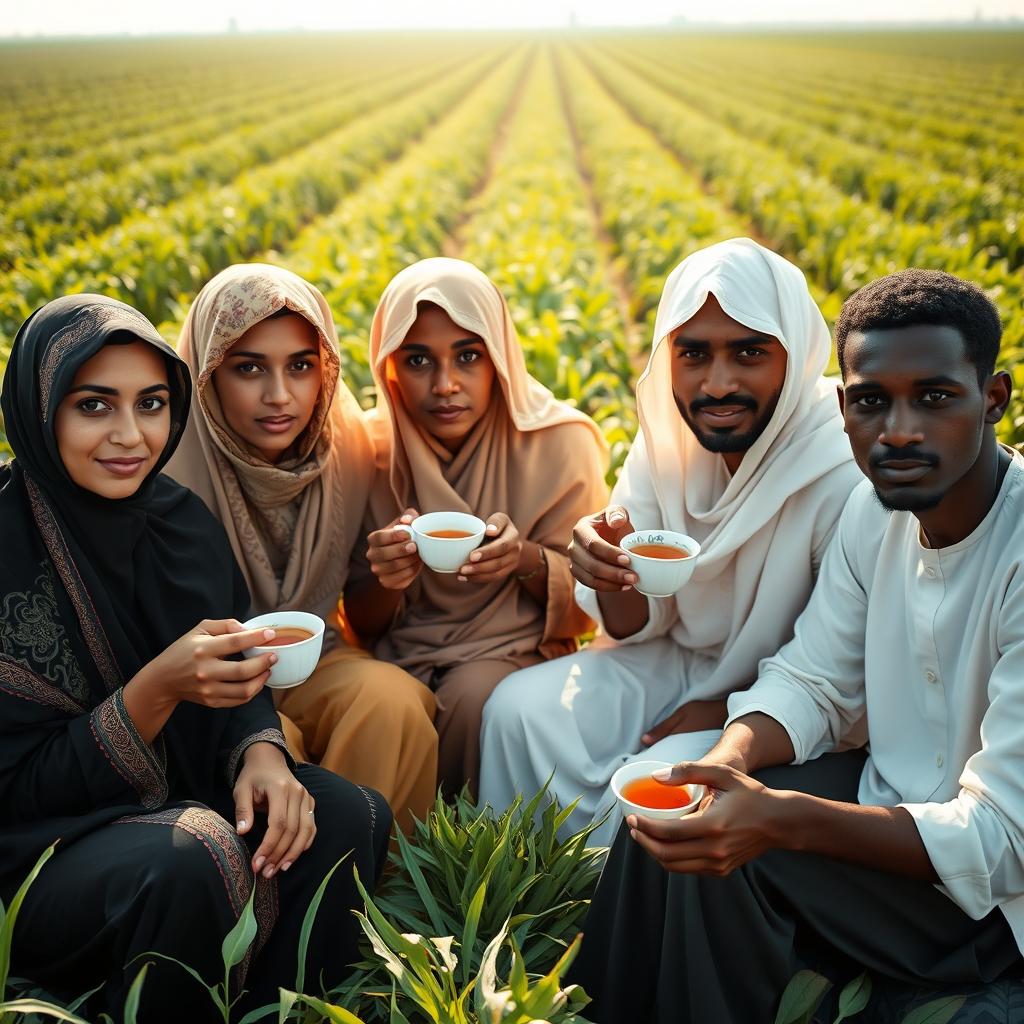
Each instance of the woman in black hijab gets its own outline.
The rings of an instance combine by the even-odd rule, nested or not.
[[[0,897],[6,901],[46,846],[59,842],[22,908],[14,938],[14,969],[61,994],[76,994],[106,979],[100,998],[115,1017],[148,950],[183,960],[211,982],[221,975],[220,943],[253,893],[258,926],[251,1004],[272,1002],[278,985],[293,986],[302,917],[320,881],[348,850],[363,879],[376,880],[386,852],[391,815],[380,796],[312,766],[291,763],[265,683],[273,655],[237,661],[261,634],[241,628],[250,600],[222,528],[195,495],[159,473],[182,436],[190,401],[189,371],[142,314],[119,302],[96,295],[75,295],[52,301],[30,317],[15,339],[0,401],[14,460],[0,471]],[[332,985],[355,956],[356,922],[348,910],[359,902],[348,861],[330,882],[308,949],[307,977]],[[143,986],[141,1020],[218,1020],[209,996],[177,966],[156,957]]]

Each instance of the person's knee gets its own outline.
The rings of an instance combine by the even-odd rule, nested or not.
[[[545,713],[543,694],[548,688],[545,684],[549,663],[514,671],[498,684],[483,706],[482,717],[483,728],[491,740],[500,736],[521,737],[530,719]]]
[[[336,846],[338,858],[364,835],[371,846],[375,846],[383,835],[385,842],[393,826],[393,814],[387,802],[381,794],[372,788],[355,784],[327,770],[310,765],[303,765],[297,776],[314,798],[317,827],[316,843]]]

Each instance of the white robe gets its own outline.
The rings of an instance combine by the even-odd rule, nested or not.
[[[512,674],[495,691],[484,710],[480,799],[502,809],[520,792],[530,796],[553,774],[550,791],[562,804],[581,799],[565,830],[581,827],[611,804],[606,785],[616,768],[635,756],[677,761],[704,754],[718,733],[671,736],[655,748],[641,748],[640,735],[687,700],[719,699],[754,682],[759,660],[776,652],[792,635],[793,624],[809,598],[817,568],[848,494],[860,480],[842,426],[834,384],[822,378],[830,352],[829,332],[798,268],[747,239],[721,243],[691,255],[669,276],[659,309],[651,358],[636,390],[641,428],[612,496],[612,504],[624,505],[637,529],[669,529],[692,536],[703,545],[692,579],[672,598],[650,599],[648,625],[630,638]],[[672,396],[669,333],[694,315],[712,294],[732,319],[781,341],[788,354],[785,382],[773,416],[732,477],[720,455],[706,451],[681,419]],[[577,602],[601,622],[595,593],[577,586]],[[612,816],[595,841],[609,840],[618,821]]]

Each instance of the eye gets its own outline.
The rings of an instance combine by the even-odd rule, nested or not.
[[[853,405],[865,408],[877,408],[884,404],[884,400],[882,396],[878,395],[864,395],[854,399]]]
[[[110,405],[101,399],[93,397],[83,399],[77,403],[75,408],[88,415],[93,415],[105,412],[110,410]]]
[[[923,400],[926,404],[940,404],[946,400],[954,397],[950,392],[942,390],[933,389],[928,391],[922,396]]]
[[[740,355],[742,358],[755,359],[767,354],[765,349],[757,346],[751,346],[741,350]]]
[[[247,376],[255,375],[262,372],[263,369],[261,365],[255,362],[245,362],[237,365],[235,369],[240,375]]]
[[[471,364],[483,358],[483,354],[477,350],[468,349],[460,352],[457,358],[459,362],[466,364]]]
[[[687,361],[695,362],[703,358],[705,354],[702,350],[698,349],[688,348],[683,347],[676,350],[678,358]]]
[[[168,404],[163,398],[156,396],[149,396],[142,399],[138,404],[140,411],[147,413],[158,413]]]
[[[289,368],[292,372],[301,373],[315,368],[315,364],[308,359],[300,359],[291,364]]]
[[[421,368],[429,364],[427,356],[422,353],[412,353],[405,358],[405,364],[412,368]]]

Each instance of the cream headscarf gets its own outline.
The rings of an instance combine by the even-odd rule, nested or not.
[[[839,410],[834,383],[823,378],[831,347],[828,328],[798,267],[749,239],[739,238],[712,245],[689,256],[669,275],[657,313],[652,354],[636,388],[641,429],[611,500],[661,523],[633,521],[637,529],[663,527],[695,537],[703,545],[693,577],[673,598],[652,601],[652,628],[671,617],[671,635],[689,655],[689,682],[700,687],[694,699],[720,695],[754,681],[758,660],[775,652],[788,638],[813,584],[811,560],[827,542],[848,494],[859,479]],[[670,384],[672,348],[667,336],[700,310],[711,294],[735,321],[779,340],[788,355],[784,384],[772,417],[731,478],[721,455],[704,449],[679,414]]]
[[[378,646],[378,653],[426,679],[434,669],[482,657],[503,657],[540,650],[549,656],[569,650],[590,622],[573,603],[573,583],[565,553],[576,520],[604,506],[607,492],[603,481],[608,451],[598,427],[583,413],[559,401],[527,372],[522,349],[505,300],[487,276],[468,262],[444,258],[422,260],[399,273],[386,288],[371,324],[370,358],[379,393],[373,420],[381,466],[371,499],[370,529],[381,528],[410,505],[422,512],[458,509],[484,518],[496,512],[507,512],[523,537],[545,546],[549,557],[547,608],[540,608],[512,576],[501,584],[480,586],[424,570],[408,592],[401,619]],[[455,456],[413,422],[388,371],[388,358],[399,349],[417,315],[417,304],[429,301],[443,308],[457,325],[483,338],[500,383],[489,408]]]
[[[284,268],[261,264],[242,264],[225,269],[204,287],[190,309],[177,349],[190,366],[196,395],[187,433],[166,472],[199,494],[224,525],[248,585],[256,614],[282,609],[306,610],[327,617],[334,609],[346,579],[351,554],[364,514],[373,464],[373,452],[361,409],[341,379],[338,345],[332,314],[318,289]],[[211,376],[229,350],[247,330],[284,306],[299,314],[315,327],[320,343],[322,378],[321,393],[294,457],[271,465],[227,427]]]

